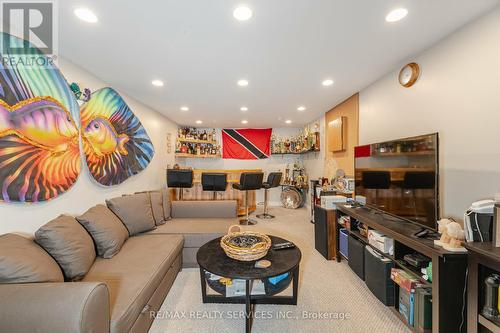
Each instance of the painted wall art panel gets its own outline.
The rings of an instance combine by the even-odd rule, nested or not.
[[[128,106],[121,96],[113,88],[104,88],[92,93],[90,100],[81,106],[81,118],[83,147],[88,167],[91,174],[98,183],[107,186],[118,185],[131,176],[140,172],[146,168],[152,159],[154,154],[153,145],[145,129],[137,117]]]
[[[33,66],[12,62],[8,63],[0,62],[0,181],[1,191],[0,200],[7,202],[38,202],[50,200],[67,191],[77,180],[81,166],[79,148],[79,106],[65,79],[55,66]],[[19,38],[0,32],[0,38],[11,38],[11,45],[21,46],[26,42]],[[48,64],[48,60],[36,47],[31,47],[27,57],[45,58]],[[0,55],[4,60],[13,57],[0,45]]]
[[[146,168],[154,155],[153,145],[141,123],[118,93],[111,88],[102,88],[91,95],[88,89],[81,91],[78,85],[74,83],[70,86],[58,68],[54,65],[36,66],[18,61],[10,62],[0,61],[0,201],[7,202],[36,203],[50,200],[69,190],[77,180],[81,170],[80,137],[84,148],[85,159],[92,177],[99,183],[106,186],[117,185]],[[6,43],[0,43],[0,59],[44,59],[43,64],[51,64],[50,60],[38,49],[30,44],[29,53],[22,55],[12,55],[2,47]],[[11,45],[20,47],[29,42],[1,32],[0,38],[4,39],[9,38]],[[76,96],[80,91],[79,101],[86,101],[80,108]]]

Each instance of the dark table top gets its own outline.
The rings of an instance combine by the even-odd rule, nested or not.
[[[444,250],[446,249],[434,244],[434,240],[426,238],[418,238],[413,235],[422,229],[419,225],[391,215],[370,208],[365,206],[354,208],[344,204],[337,204],[337,210],[349,215],[374,229],[383,233],[399,242],[404,244],[429,257],[436,256],[464,256],[467,254]]]
[[[492,242],[467,242],[469,243],[464,243],[464,247],[468,249],[470,251],[480,254],[493,260],[500,262],[500,247],[495,247]]]
[[[200,267],[211,273],[224,277],[236,279],[259,279],[276,276],[291,271],[299,265],[301,258],[301,251],[297,246],[293,248],[276,251],[270,248],[266,256],[259,260],[265,259],[271,261],[271,266],[267,268],[255,268],[255,261],[239,261],[228,257],[220,245],[221,236],[203,245],[197,252],[197,260]],[[287,242],[287,240],[274,236],[270,236],[273,245],[279,243]]]

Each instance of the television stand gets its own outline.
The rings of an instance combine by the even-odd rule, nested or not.
[[[427,228],[424,236],[421,226],[395,216],[376,213],[376,210],[366,207],[362,209],[351,208],[343,204],[337,204],[336,218],[348,215],[351,220],[348,230],[349,236],[370,247],[369,240],[353,227],[356,221],[360,222],[372,229],[394,239],[394,254],[384,253],[372,247],[381,256],[392,261],[394,266],[418,277],[424,286],[432,289],[432,333],[466,332],[467,322],[467,314],[463,313],[464,301],[463,296],[466,286],[467,254],[448,251],[434,244],[435,233]],[[432,262],[432,282],[425,280],[420,270],[401,263],[405,255],[419,253],[429,258]],[[399,312],[399,288],[394,288],[394,295],[395,305],[390,307],[393,313],[400,318],[403,316]],[[413,332],[418,331],[413,327],[409,327]],[[337,222],[336,224],[338,229],[342,228]],[[422,232],[422,237],[415,237]],[[341,233],[337,229],[336,236]],[[337,240],[337,253],[339,241]]]

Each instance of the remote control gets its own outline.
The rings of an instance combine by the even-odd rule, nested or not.
[[[286,249],[293,248],[296,246],[292,243],[290,242],[286,242],[284,243],[279,243],[274,245],[273,248],[275,250],[281,250]]]

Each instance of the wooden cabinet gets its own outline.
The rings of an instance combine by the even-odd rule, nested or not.
[[[496,247],[490,242],[471,242],[464,245],[469,250],[468,263],[468,283],[467,288],[468,310],[467,333],[490,332],[500,333],[500,326],[489,320],[481,314],[482,308],[484,304],[485,280],[490,274],[498,274],[500,271],[500,248]]]
[[[335,259],[339,260],[337,250],[337,239],[336,214],[336,210],[332,209],[325,209],[316,205],[314,208],[315,223],[314,227],[315,233],[315,249],[322,254],[327,260],[331,260]]]
[[[465,302],[467,259],[466,254],[447,251],[435,245],[432,239],[414,237],[415,233],[421,230],[420,226],[396,217],[372,210],[367,207],[354,208],[341,204],[337,204],[337,216],[347,215],[351,218],[349,232],[369,246],[369,240],[353,228],[353,221],[359,221],[370,228],[378,231],[394,240],[394,253],[390,254],[382,252],[374,247],[371,247],[382,256],[392,261],[396,267],[400,268],[411,274],[421,278],[421,283],[432,290],[432,333],[440,333],[457,332],[462,333],[466,331],[467,323],[467,315],[464,310],[466,306]],[[432,260],[432,282],[428,282],[422,279],[422,275],[419,270],[403,263],[404,255],[416,252],[422,254]],[[390,308],[398,317],[402,318],[396,305]],[[399,288],[395,288],[395,300],[399,300]],[[419,331],[413,327],[409,327],[412,332]],[[471,272],[469,267],[469,281]]]

